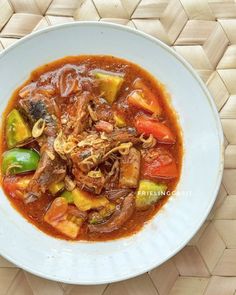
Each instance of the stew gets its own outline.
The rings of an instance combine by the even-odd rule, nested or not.
[[[163,205],[176,187],[181,173],[182,151],[182,138],[176,115],[170,106],[164,86],[143,69],[133,63],[111,56],[74,56],[61,59],[36,69],[27,81],[15,91],[4,113],[1,146],[1,180],[3,189],[14,207],[28,220],[43,231],[55,237],[71,240],[110,240],[130,235],[140,230],[146,221],[150,220]]]

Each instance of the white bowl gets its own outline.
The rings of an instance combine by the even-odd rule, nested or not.
[[[0,54],[0,113],[2,113],[14,89],[27,79],[31,71],[39,66],[54,60],[68,55],[91,54],[107,54],[127,59],[141,66],[151,73],[158,79],[165,84],[172,97],[172,104],[178,114],[183,133],[184,147],[184,155],[182,173],[178,187],[177,194],[171,197],[161,211],[137,234],[130,237],[108,242],[69,242],[53,238],[45,234],[26,221],[10,204],[4,193],[0,189],[0,254],[20,267],[41,277],[73,284],[97,284],[118,281],[139,275],[161,264],[179,251],[197,231],[207,216],[215,200],[219,187],[222,175],[223,163],[223,137],[220,123],[215,105],[206,88],[189,64],[171,49],[161,42],[145,34],[129,28],[112,24],[92,22],[80,22],[53,27],[35,33],[24,38]]]

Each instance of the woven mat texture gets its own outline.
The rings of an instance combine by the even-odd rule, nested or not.
[[[236,1],[228,0],[98,0],[0,0],[0,51],[33,31],[56,24],[84,20],[107,21],[121,24],[136,28],[158,38],[173,48],[192,64],[206,84],[215,100],[221,119],[225,136],[225,167],[222,185],[213,209],[207,220],[197,234],[184,249],[172,259],[148,273],[133,279],[114,284],[97,286],[74,286],[48,281],[34,276],[19,269],[0,257],[0,295],[102,295],[116,295],[120,294],[139,295],[236,295]]]

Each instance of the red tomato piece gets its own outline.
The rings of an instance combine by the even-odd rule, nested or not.
[[[32,175],[27,175],[23,176],[8,176],[4,178],[3,183],[3,187],[6,193],[10,196],[17,199],[23,199],[24,197],[24,192],[28,185],[32,177]]]
[[[143,157],[142,169],[142,173],[144,177],[153,178],[161,178],[170,179],[178,177],[178,171],[176,163],[174,157],[167,151],[162,148],[155,148],[148,151],[147,152]]]
[[[152,134],[159,142],[169,144],[174,144],[175,142],[175,137],[170,128],[154,119],[146,116],[141,116],[141,115],[136,118],[135,122],[135,126],[136,128],[139,133],[143,133],[146,135],[150,135]]]
[[[136,79],[133,85],[135,90],[130,93],[127,98],[129,104],[130,104],[138,108],[140,108],[149,112],[152,113],[159,115],[161,114],[161,107],[159,103],[158,99],[142,81],[140,78]]]

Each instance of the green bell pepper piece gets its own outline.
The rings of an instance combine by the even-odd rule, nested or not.
[[[8,147],[8,148],[12,148],[21,143],[25,141],[31,137],[31,132],[28,125],[27,124],[17,109],[13,109],[9,114],[6,121],[6,139]]]
[[[136,197],[135,201],[137,209],[146,209],[153,204],[160,200],[165,194],[166,188],[167,190],[167,186],[166,184],[158,183],[153,182],[149,180],[140,180],[138,189],[136,193]]]
[[[2,171],[4,175],[7,174],[12,174],[10,175],[18,174],[26,172],[34,171],[37,169],[40,157],[38,153],[36,151],[28,149],[19,148],[15,148],[13,149],[8,151],[3,154],[2,163]]]

